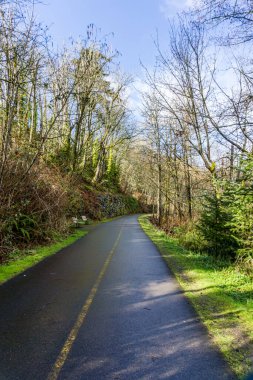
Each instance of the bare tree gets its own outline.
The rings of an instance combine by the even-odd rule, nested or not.
[[[216,27],[222,24],[227,28],[228,32],[224,34],[224,27],[222,28],[223,32],[218,37],[218,41],[222,44],[235,45],[247,42],[252,41],[253,37],[253,5],[251,0],[203,0],[197,10],[194,11],[194,16],[197,16],[197,20]]]
[[[158,225],[161,225],[163,212],[162,195],[162,160],[163,152],[162,127],[163,129],[161,108],[157,98],[154,93],[147,93],[143,95],[143,114],[145,121],[145,126],[147,130],[147,135],[150,142],[152,150],[154,155],[152,164],[155,169],[156,174],[157,194],[157,202],[156,217]]]

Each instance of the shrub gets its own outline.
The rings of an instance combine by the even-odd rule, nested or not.
[[[5,175],[0,196],[0,239],[1,251],[0,256],[3,256],[17,247],[21,245],[22,247],[30,244],[30,242],[36,243],[40,243],[49,239],[57,232],[65,231],[67,226],[66,217],[66,210],[68,203],[66,184],[60,173],[55,170],[49,169],[41,165],[37,165],[26,175],[25,167],[20,163],[18,169],[16,164],[10,164],[6,170],[9,175]]]
[[[225,195],[214,190],[212,194],[206,197],[204,206],[198,227],[207,242],[207,248],[208,252],[215,255],[215,256],[235,258],[238,247],[238,243],[236,239],[232,230],[231,223],[233,217],[232,213],[230,209],[230,198]]]
[[[227,183],[227,192],[230,202],[229,206],[232,217],[229,225],[238,243],[237,259],[245,259],[252,263],[253,255],[253,157],[248,157],[242,164],[242,179],[236,183]]]
[[[194,251],[197,252],[204,252],[206,251],[208,246],[207,242],[204,237],[200,231],[196,226],[190,225],[183,231],[182,229],[178,236],[178,240],[181,245],[188,250]]]

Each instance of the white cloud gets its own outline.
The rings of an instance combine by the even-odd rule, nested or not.
[[[163,15],[167,18],[172,16],[181,11],[186,11],[193,8],[201,1],[199,0],[162,0],[160,6],[160,10]]]
[[[145,84],[142,80],[138,78],[139,79],[135,79],[134,83],[133,83],[129,86],[127,90],[128,106],[134,113],[137,118],[138,118],[139,120],[141,111],[142,103],[141,92],[144,91]]]

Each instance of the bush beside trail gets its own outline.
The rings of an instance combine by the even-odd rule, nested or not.
[[[27,175],[25,166],[13,164],[8,167],[9,175],[5,177],[0,196],[0,262],[6,261],[10,253],[12,253],[17,250],[29,248],[35,245],[54,241],[57,236],[68,234],[73,217],[80,217],[84,215],[90,219],[97,220],[140,211],[139,203],[132,197],[122,194],[111,194],[105,191],[99,191],[86,185],[81,177],[64,174],[56,167],[49,167],[43,164],[37,165]]]

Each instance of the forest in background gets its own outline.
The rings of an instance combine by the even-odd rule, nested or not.
[[[118,53],[110,48],[106,40],[100,39],[93,25],[88,25],[86,37],[72,42],[60,50],[55,48],[46,28],[36,21],[33,4],[28,1],[1,1],[0,6],[0,182],[0,243],[2,259],[18,247],[25,247],[31,244],[49,241],[57,234],[66,232],[72,222],[72,217],[79,218],[84,215],[94,219],[114,216],[138,210],[138,203],[133,197],[121,195],[120,182],[120,165],[121,157],[133,136],[133,120],[127,106],[126,88],[131,79],[122,74],[118,62]]]
[[[253,250],[253,111],[252,92],[253,78],[252,69],[253,13],[252,2],[245,0],[238,1],[228,0],[203,0],[197,2],[192,11],[179,14],[169,25],[168,40],[165,48],[160,45],[159,36],[155,42],[157,50],[156,64],[152,71],[143,65],[145,76],[142,95],[142,105],[143,127],[145,131],[145,142],[132,149],[128,163],[133,174],[127,185],[129,190],[144,192],[153,206],[153,221],[168,233],[178,237],[181,244],[190,249],[200,252],[208,252],[217,257],[239,263],[252,274]]]
[[[240,263],[247,268],[252,268],[253,248],[253,182],[252,69],[251,49],[253,34],[252,5],[246,0],[203,0],[198,2],[191,12],[180,14],[168,24],[168,38],[165,49],[156,39],[157,57],[153,71],[143,66],[144,76],[141,113],[136,119],[130,109],[127,97],[132,79],[121,71],[119,64],[119,53],[112,50],[106,39],[101,39],[93,25],[89,25],[85,37],[56,50],[46,28],[36,21],[31,1],[0,1],[0,145],[0,242],[2,258],[14,249],[52,240],[56,233],[66,233],[74,217],[86,215],[94,219],[139,211],[139,203],[153,211],[153,221],[168,233],[177,236],[184,247]]]

